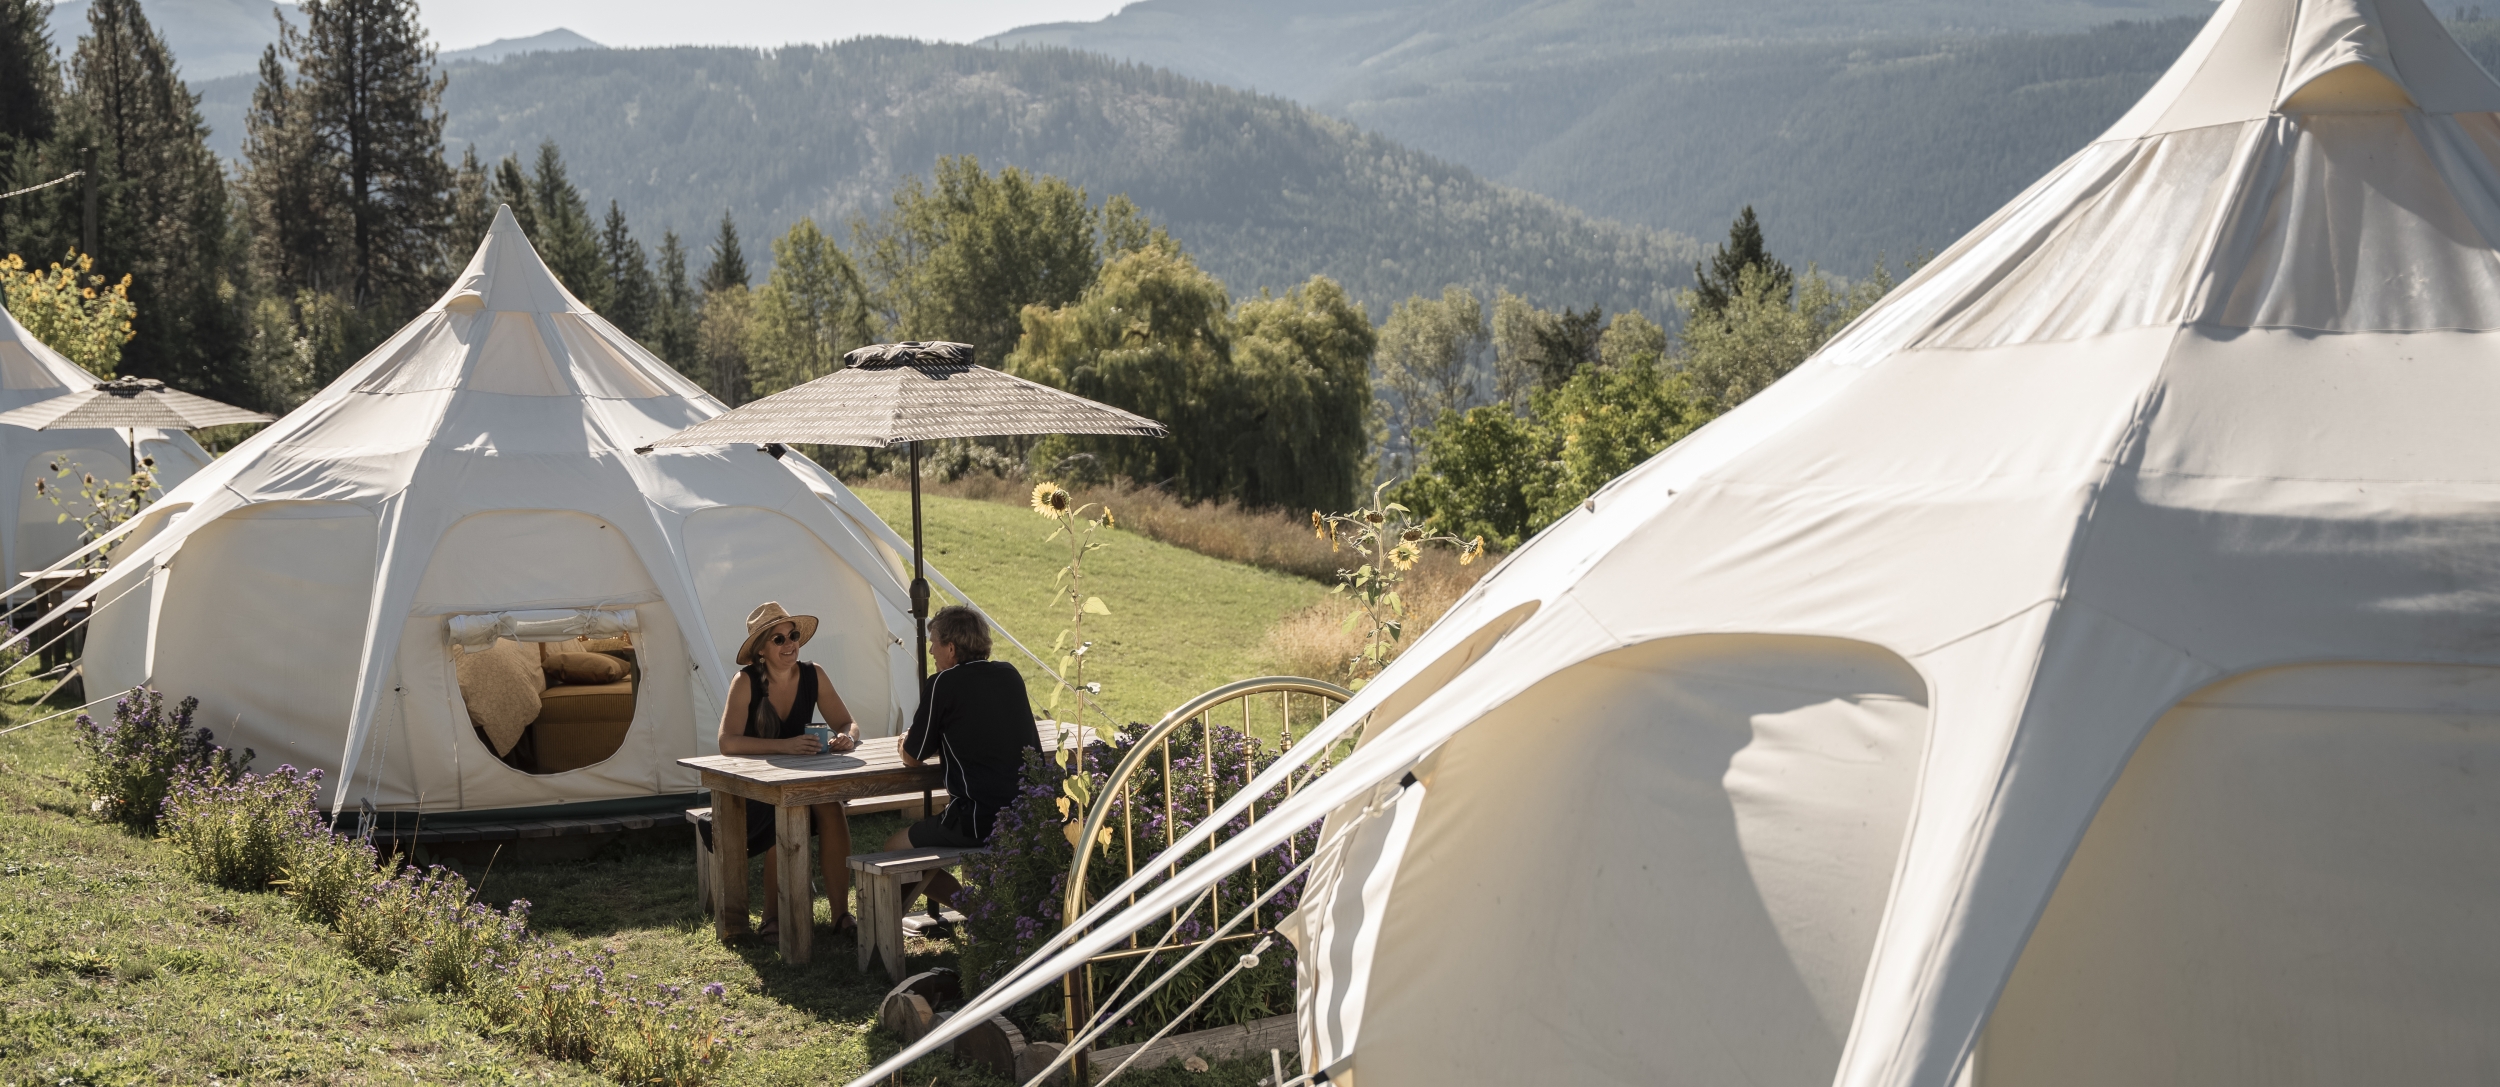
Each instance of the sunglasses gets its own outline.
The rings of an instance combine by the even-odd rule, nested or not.
[[[796,631],[774,633],[766,640],[771,644],[777,646],[799,641]]]

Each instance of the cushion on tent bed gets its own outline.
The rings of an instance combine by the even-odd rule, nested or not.
[[[454,665],[460,692],[472,722],[485,734],[498,757],[509,753],[533,720],[541,714],[541,693],[547,686],[536,647],[501,638],[481,653],[456,652]]]
[[[532,728],[538,773],[558,773],[602,762],[619,750],[634,715],[634,684],[630,679],[610,684],[552,686],[542,694],[542,709]]]
[[[547,725],[577,724],[604,721],[629,722],[633,714],[635,693],[631,679],[611,683],[591,685],[568,684],[549,687],[541,695],[542,709],[535,719],[543,734]]]

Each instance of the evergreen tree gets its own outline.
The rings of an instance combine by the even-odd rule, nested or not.
[[[253,263],[261,289],[280,298],[339,286],[339,240],[348,234],[344,182],[324,147],[308,109],[309,97],[290,77],[282,42],[265,48],[258,65],[258,79],[247,114],[241,189],[251,227]],[[282,21],[281,38],[288,32]]]
[[[447,78],[435,72],[435,51],[419,21],[416,0],[307,0],[301,7],[303,30],[288,24],[280,49],[297,71],[295,93],[327,165],[343,188],[345,237],[336,246],[341,287],[357,307],[387,298],[405,304],[432,292],[441,274],[438,243],[449,224],[451,171],[444,158],[440,100]]]
[[[46,19],[50,5],[42,0],[0,0],[0,190],[8,190],[52,179],[75,168],[42,158],[40,151],[55,133],[60,78]],[[61,194],[49,191],[0,202],[0,252],[31,252],[47,260],[61,255],[52,235],[52,210],[60,204]],[[44,169],[56,167],[59,172],[37,177]],[[60,189],[76,192],[75,186],[55,186]]]
[[[478,160],[474,144],[464,150],[462,161],[454,176],[451,237],[446,246],[445,258],[454,263],[465,261],[491,228],[496,205],[491,176]]]
[[[725,211],[717,236],[711,247],[712,259],[703,276],[702,287],[707,294],[730,287],[747,288],[750,284],[749,271],[740,246],[739,237],[732,217]]]
[[[233,253],[225,179],[217,157],[206,147],[207,127],[165,44],[133,0],[93,0],[88,11],[89,33],[80,39],[72,61],[74,84],[63,103],[61,145],[78,144],[95,148],[101,203],[96,270],[111,278],[130,275],[135,335],[122,354],[121,372],[159,378],[208,395],[234,395],[247,384],[238,365],[244,332],[232,300],[241,271]]]
[[[645,345],[683,373],[694,376],[697,366],[697,338],[700,320],[696,296],[688,280],[686,254],[680,238],[672,229],[664,232],[659,254],[658,304]]]
[[[570,181],[558,147],[552,139],[542,142],[528,188],[536,226],[530,237],[540,256],[568,289],[596,311],[608,305],[607,268],[601,250],[599,231],[581,194]]]
[[[639,341],[648,340],[658,306],[658,290],[644,248],[631,235],[619,202],[612,200],[601,239],[601,254],[606,273],[606,304],[600,312],[620,330]]]
[[[1753,208],[1747,204],[1732,224],[1728,241],[1714,253],[1708,263],[1694,265],[1696,285],[1693,290],[1691,311],[1695,318],[1711,317],[1720,313],[1740,293],[1743,270],[1758,266],[1765,274],[1764,286],[1780,293],[1780,300],[1785,302],[1793,285],[1793,273],[1787,265],[1776,260],[1767,252],[1761,228]]]
[[[510,207],[521,230],[535,242],[539,232],[535,198],[530,183],[517,155],[507,155],[496,166],[489,180],[489,203]]]
[[[1600,361],[1599,340],[1606,327],[1602,307],[1593,306],[1584,312],[1568,307],[1558,314],[1542,314],[1532,331],[1534,348],[1533,363],[1539,389],[1551,389],[1566,383],[1583,365],[1597,365]]]
[[[50,5],[39,0],[0,0],[0,151],[13,150],[16,145],[37,143],[51,136],[55,121],[55,98],[59,92],[58,72],[46,21]]]

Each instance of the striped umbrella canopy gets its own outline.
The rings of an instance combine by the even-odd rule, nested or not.
[[[125,376],[2,413],[0,423],[38,430],[106,428],[131,431],[132,473],[137,474],[136,429],[196,429],[229,424],[273,422],[272,416],[175,390],[158,380]]]
[[[943,438],[1057,434],[1165,436],[1168,429],[1151,419],[976,364],[973,345],[932,340],[874,345],[846,353],[844,368],[800,386],[768,396],[661,439],[643,450],[692,446],[809,444],[909,448],[914,566],[911,596],[925,678],[929,591],[921,555],[920,443]]]

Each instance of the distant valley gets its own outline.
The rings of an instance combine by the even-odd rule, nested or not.
[[[1077,47],[1290,97],[1481,173],[1609,218],[1711,238],[1743,204],[1757,207],[1776,251],[1856,274],[1883,252],[1895,259],[1946,245],[2117,118],[2169,64],[2214,8],[2205,0],[1892,0],[1888,2],[1654,0],[1145,0],[1102,22],[1025,27],[992,43]]]

